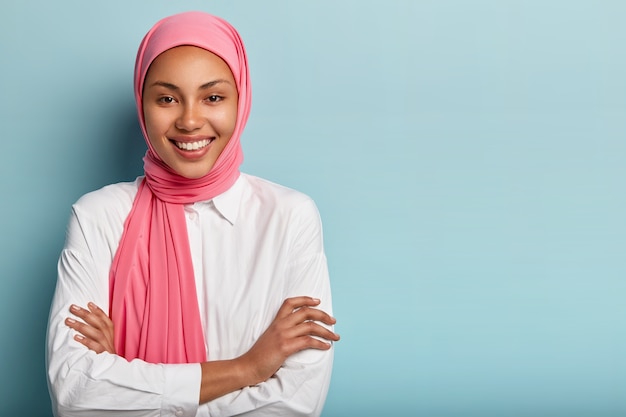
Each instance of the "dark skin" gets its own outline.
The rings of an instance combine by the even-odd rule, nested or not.
[[[221,58],[203,49],[190,46],[180,46],[164,52],[153,61],[146,76],[143,103],[148,139],[161,159],[180,175],[189,178],[199,178],[208,173],[231,135],[236,123],[238,93],[229,67]],[[320,300],[304,296],[285,299],[271,324],[246,353],[234,359],[201,363],[202,375],[199,403],[204,403],[247,386],[252,386],[267,380],[275,374],[289,356],[306,349],[329,350],[332,343],[339,340],[339,336],[322,325],[332,326],[337,321],[325,312],[315,308],[320,304]],[[115,355],[113,323],[105,312],[93,303],[89,303],[86,308],[72,306],[69,311],[81,320],[66,319],[66,325],[78,332],[74,339],[97,353],[107,352]],[[171,138],[208,138],[215,138],[207,152],[198,158],[186,158],[171,142]]]
[[[201,363],[202,379],[199,400],[200,404],[207,402],[247,386],[252,386],[267,380],[275,374],[289,356],[306,349],[329,350],[332,343],[339,340],[340,336],[318,323],[331,326],[337,323],[335,319],[323,311],[315,308],[319,304],[320,300],[304,296],[285,299],[275,318],[268,328],[245,354],[230,360],[210,361]],[[83,321],[67,318],[66,325],[78,332],[74,339],[96,353],[108,352],[115,355],[113,323],[105,312],[93,303],[89,303],[87,309],[72,305],[69,311]],[[329,342],[321,341],[315,337],[321,338]]]

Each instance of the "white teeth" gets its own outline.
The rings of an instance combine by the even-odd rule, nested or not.
[[[185,150],[197,150],[206,147],[211,141],[207,139],[196,142],[178,142],[174,141],[174,142],[178,148]]]

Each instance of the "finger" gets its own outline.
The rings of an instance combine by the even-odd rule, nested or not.
[[[107,350],[100,344],[82,335],[78,334],[74,336],[74,340],[75,340],[87,347],[89,349],[99,354]]]
[[[332,325],[336,324],[336,319],[327,313],[322,310],[305,306],[292,313],[292,319],[297,322],[310,321],[317,321],[323,323],[327,325]]]
[[[294,330],[292,337],[313,336],[321,338],[330,341],[338,341],[340,338],[339,334],[338,334],[319,324],[315,322],[311,321],[307,321],[298,325]]]
[[[113,323],[106,314],[97,306],[93,303],[88,303],[89,310],[80,307],[76,305],[71,305],[70,311],[75,315],[94,328],[101,331],[111,347],[113,342],[114,328]],[[102,340],[100,337],[98,340]]]
[[[100,331],[86,324],[68,317],[65,321],[67,326],[79,333],[80,334],[75,335],[74,339],[96,351],[106,350],[106,339]]]
[[[98,306],[92,302],[88,302],[88,308],[92,314],[94,318],[94,323],[97,318],[97,325],[104,333],[112,347],[113,344],[114,330],[114,326],[113,322],[107,314]]]
[[[70,310],[74,315],[83,321],[79,321],[70,319],[66,320],[66,324],[78,332],[88,340],[92,341],[98,345],[96,351],[100,351],[102,348],[110,353],[115,353],[114,334],[114,326],[112,320],[107,316],[105,312],[94,303],[90,302],[87,310],[76,305],[71,305]]]
[[[286,317],[292,313],[296,310],[305,307],[312,307],[320,304],[320,300],[316,298],[305,296],[294,297],[288,298],[284,301],[277,314],[276,318],[282,318]]]
[[[70,308],[70,312],[79,318],[88,323],[92,325],[94,324],[94,318],[96,318],[96,316],[92,315],[91,311],[87,309],[81,307],[77,305],[71,305]]]
[[[105,340],[103,333],[99,330],[87,324],[77,320],[70,318],[65,319],[65,324],[69,327],[78,332],[84,336],[90,339],[98,341]]]
[[[292,344],[297,340],[303,337],[310,337],[322,342],[323,343],[332,342],[336,342],[340,340],[340,335],[320,324],[313,321],[304,321],[284,329],[280,333],[280,338],[285,342],[281,349],[288,356],[294,352]],[[315,343],[317,348],[321,348],[321,344]]]
[[[332,343],[323,341],[310,336],[303,336],[293,339],[292,339],[290,347],[294,353],[307,349],[328,350],[332,347]]]
[[[319,329],[316,329],[307,324],[304,324],[297,329],[290,329],[290,335],[284,337],[278,348],[284,358],[283,360],[295,353],[307,349],[329,350],[332,346],[332,342],[339,340],[339,336],[318,325]],[[311,326],[315,325],[313,322]]]
[[[108,320],[108,315],[98,306],[94,303],[90,301],[87,305],[87,306],[90,312],[101,318],[107,318]]]
[[[87,323],[95,327],[106,327],[106,319],[108,319],[102,310],[93,303],[88,304],[88,309],[83,308],[77,305],[70,305],[70,311],[75,315],[83,320]]]

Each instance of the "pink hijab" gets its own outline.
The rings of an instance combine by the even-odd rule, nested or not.
[[[115,326],[115,351],[129,360],[139,358],[152,363],[195,363],[206,361],[206,349],[198,305],[195,281],[184,212],[184,204],[211,199],[229,189],[239,177],[239,167],[243,160],[240,137],[248,117],[251,104],[249,73],[244,45],[236,30],[224,20],[203,12],[185,12],[165,18],[155,24],[141,42],[136,59],[134,83],[136,103],[141,127],[149,149],[144,158],[145,178],[141,184],[128,217],[125,222],[123,234],[110,271],[110,314]],[[236,82],[239,97],[237,119],[234,133],[213,167],[207,175],[198,179],[187,179],[177,174],[158,157],[147,137],[142,105],[143,83],[150,65],[158,55],[169,49],[182,45],[197,46],[220,56],[229,66]]]

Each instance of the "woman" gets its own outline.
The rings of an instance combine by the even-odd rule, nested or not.
[[[139,48],[135,70],[135,94],[140,122],[148,147],[144,162],[145,175],[134,182],[115,184],[83,196],[72,208],[66,243],[59,261],[59,274],[49,320],[47,359],[49,383],[55,416],[136,416],[319,415],[326,397],[332,364],[332,343],[340,338],[332,329],[330,290],[318,211],[310,197],[238,171],[243,158],[239,139],[250,111],[250,85],[246,54],[239,35],[226,21],[202,12],[186,12],[163,19],[148,32]]]

